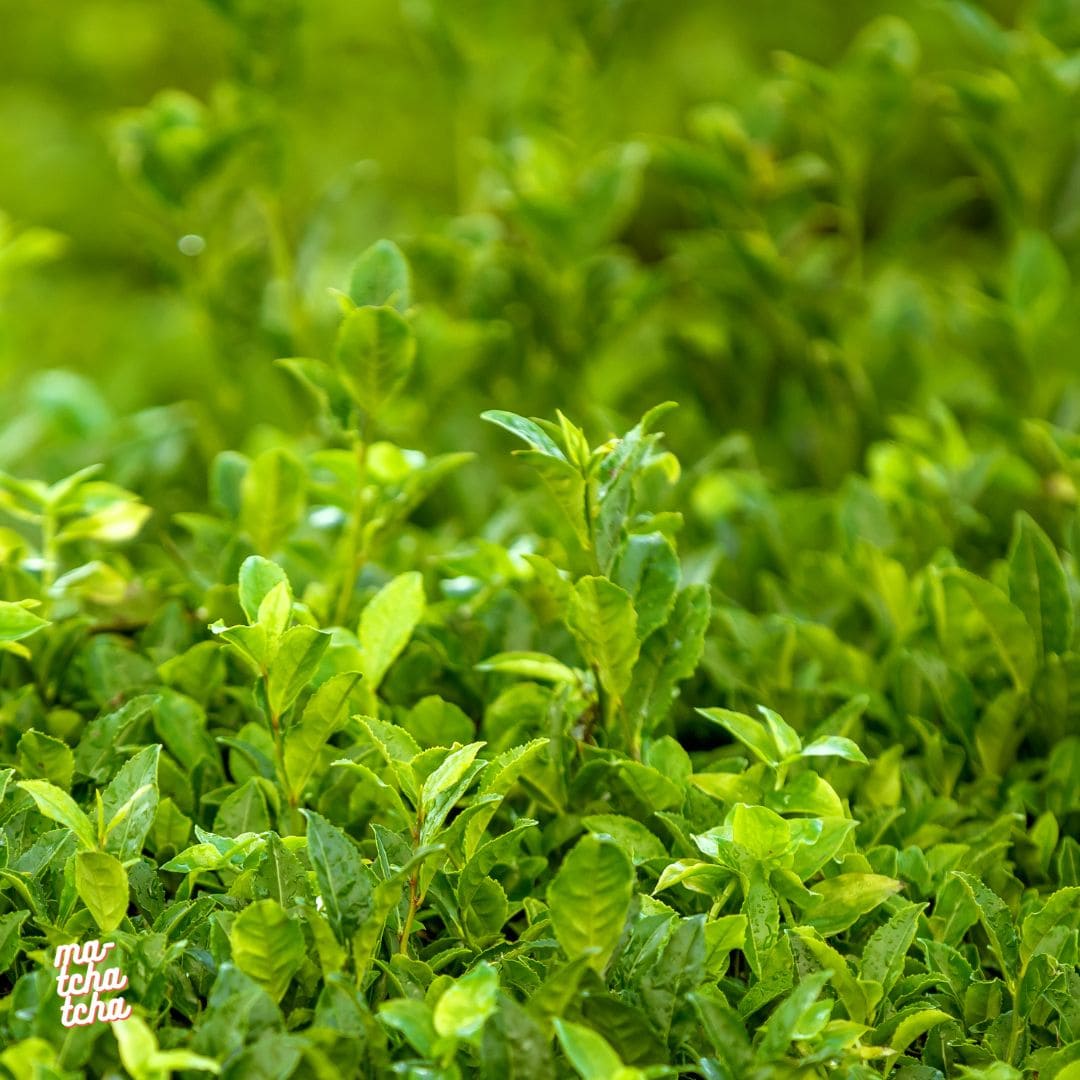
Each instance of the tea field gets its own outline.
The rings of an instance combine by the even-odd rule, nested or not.
[[[812,1080],[1078,1080],[1080,1058],[1080,4],[1067,0],[735,4],[638,0],[364,0],[73,1],[64,11],[0,0],[0,929],[0,1077],[271,1080],[403,1077],[418,1080]],[[80,1022],[63,957],[91,940],[109,944],[131,1017]]]

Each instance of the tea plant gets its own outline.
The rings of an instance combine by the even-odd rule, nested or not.
[[[490,104],[470,41],[481,6],[407,5],[402,24],[452,102],[456,210],[364,246],[341,276],[331,228],[289,185],[306,41],[303,4],[218,4],[230,47],[205,94],[166,92],[119,119],[113,140],[141,229],[206,338],[220,376],[189,404],[124,413],[81,376],[43,373],[24,390],[32,404],[0,440],[0,834],[0,1074],[13,1080],[100,1076],[566,1078],[1069,1080],[1080,1074],[1080,660],[1077,639],[1080,454],[1075,368],[1075,70],[1080,33],[1065,4],[1031,4],[1007,26],[966,2],[872,22],[828,63],[785,53],[733,103],[696,103],[679,127],[608,138],[588,124],[590,96],[644,32],[631,4],[556,13],[560,48],[538,67],[543,109],[508,103],[471,176],[467,133]],[[108,939],[134,1015],[126,1021],[65,1028],[51,959],[59,946]],[[2,223],[0,302],[29,265],[64,256],[56,234]]]

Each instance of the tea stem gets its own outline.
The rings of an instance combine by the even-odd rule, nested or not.
[[[356,460],[356,475],[351,522],[346,543],[346,556],[342,583],[335,610],[335,623],[343,625],[347,617],[358,574],[366,558],[366,546],[363,541],[364,519],[364,500],[367,483],[367,441],[362,427],[355,446]]]

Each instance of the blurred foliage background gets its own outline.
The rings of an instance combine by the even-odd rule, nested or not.
[[[312,438],[311,404],[274,358],[328,354],[339,315],[331,288],[343,288],[356,255],[381,236],[401,243],[413,266],[420,357],[408,392],[379,423],[384,436],[428,452],[495,449],[499,435],[477,419],[490,406],[547,416],[559,405],[599,434],[622,429],[656,400],[681,402],[666,427],[689,473],[680,496],[696,509],[690,525],[706,537],[762,510],[766,492],[835,490],[861,471],[904,490],[945,485],[925,497],[979,500],[995,476],[1064,531],[1076,494],[1056,455],[1080,423],[1074,271],[1080,240],[1080,164],[1076,102],[1080,86],[1080,6],[1065,0],[1018,3],[778,1],[764,5],[636,0],[525,2],[186,0],[154,6],[127,0],[74,0],[63,12],[2,0],[0,26],[0,467],[49,478],[94,460],[168,510],[198,498],[214,453]],[[447,490],[470,528],[487,520],[513,467],[494,451]],[[970,548],[993,513],[992,498],[972,513]],[[966,540],[930,528],[926,546]]]

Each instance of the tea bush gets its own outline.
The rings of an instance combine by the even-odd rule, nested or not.
[[[0,358],[9,386],[0,451],[0,1070],[14,1080],[96,1076],[620,1078],[1072,1079],[1080,1075],[1080,577],[1080,327],[1073,276],[1080,252],[1080,16],[1071,4],[867,6],[796,38],[782,20],[815,5],[738,16],[694,3],[662,17],[645,4],[379,4],[386,28],[406,26],[408,47],[376,36],[377,77],[322,65],[317,47],[361,19],[352,7],[218,0],[204,70],[98,126],[117,166],[104,185],[121,239],[75,217],[0,221]],[[52,960],[59,945],[113,940],[132,1019],[65,1028]],[[369,131],[391,180],[335,179],[351,103],[323,115],[333,80],[385,93],[354,108],[402,127]],[[670,88],[664,72],[723,56],[722,18],[744,50],[722,101]],[[131,14],[150,37],[120,37],[105,85],[124,84],[174,16]],[[110,4],[82,10],[71,46],[94,51]],[[394,112],[417,70],[433,115]],[[39,14],[15,17],[13,40],[32,44]],[[753,42],[793,46],[760,66]],[[435,178],[425,139],[454,166]]]

